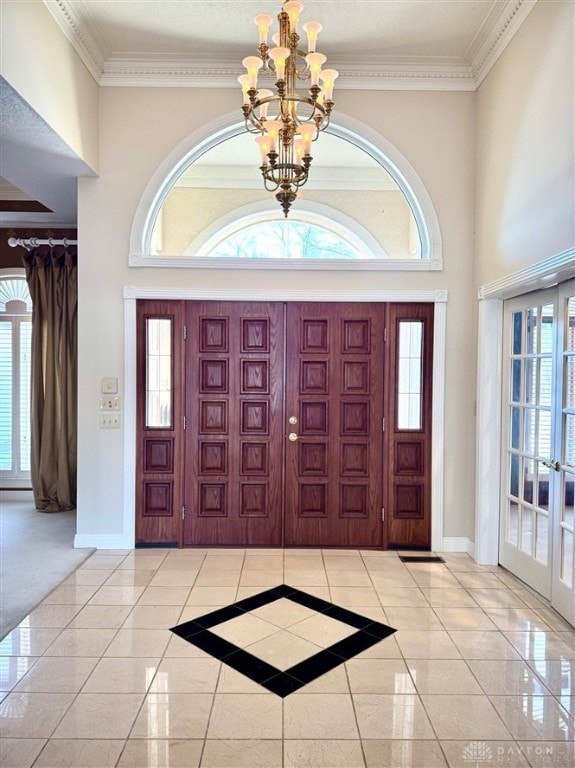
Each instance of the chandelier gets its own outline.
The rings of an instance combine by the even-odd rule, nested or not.
[[[287,0],[278,16],[279,33],[272,37],[275,47],[268,48],[268,36],[273,20],[269,14],[260,14],[253,18],[259,33],[259,56],[248,56],[241,61],[247,72],[238,78],[243,94],[243,112],[247,132],[258,134],[256,139],[261,155],[261,171],[266,191],[274,193],[286,217],[299,189],[307,182],[310,165],[312,161],[311,144],[328,125],[334,103],[332,99],[334,83],[339,73],[333,69],[322,69],[327,57],[316,51],[317,37],[323,26],[318,22],[311,21],[302,25],[307,37],[307,54],[299,48],[298,22],[304,5],[297,0]],[[258,90],[258,72],[262,69],[275,78],[275,92],[268,89]],[[296,91],[297,81],[309,82],[308,95],[302,95]]]

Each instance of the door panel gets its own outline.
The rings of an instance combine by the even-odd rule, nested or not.
[[[184,303],[175,301],[166,302],[149,300],[137,302],[137,387],[139,395],[137,413],[136,545],[181,545],[182,475],[183,441],[182,432],[183,390],[183,325]]]
[[[287,306],[286,375],[286,489],[285,546],[382,546],[381,509],[382,505],[383,419],[383,355],[384,307],[379,304],[329,304],[291,303]]]
[[[282,303],[188,302],[186,308],[187,343],[186,358],[186,439],[184,543],[188,545],[257,545],[278,546],[282,544],[283,434],[283,367],[284,311]]]
[[[388,310],[389,378],[386,419],[386,450],[388,454],[389,478],[388,486],[386,546],[396,548],[429,549],[431,541],[431,423],[433,336],[433,304],[390,304]]]

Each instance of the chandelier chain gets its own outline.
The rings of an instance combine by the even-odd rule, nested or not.
[[[274,36],[275,47],[268,47],[267,38],[273,18],[266,14],[259,14],[254,20],[259,32],[258,56],[248,56],[242,62],[248,72],[238,78],[243,92],[243,112],[246,130],[255,135],[262,156],[260,169],[266,191],[274,193],[286,217],[299,189],[307,182],[309,169],[312,161],[311,145],[328,126],[333,106],[332,95],[334,83],[338,75],[337,70],[321,69],[327,58],[316,50],[317,36],[323,26],[316,21],[304,24],[308,42],[308,54],[299,47],[298,20],[304,5],[298,0],[287,0],[278,16],[279,34]],[[257,83],[259,69],[275,79],[274,90],[259,89]],[[297,81],[309,81],[308,95],[299,94],[296,89]],[[275,117],[269,118],[269,109],[276,109]]]

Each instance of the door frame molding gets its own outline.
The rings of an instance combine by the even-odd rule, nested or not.
[[[124,461],[122,548],[134,548],[135,541],[136,413],[137,394],[136,381],[136,300],[141,299],[176,300],[253,301],[366,302],[429,302],[434,304],[433,394],[432,401],[432,465],[431,488],[431,547],[433,551],[442,551],[444,547],[443,523],[444,511],[444,439],[446,327],[448,290],[422,291],[323,291],[312,289],[207,289],[123,286],[124,310]]]

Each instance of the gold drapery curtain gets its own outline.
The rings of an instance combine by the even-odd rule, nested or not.
[[[32,321],[31,402],[31,477],[36,509],[45,513],[72,509],[76,507],[77,433],[77,250],[75,246],[40,246],[27,253],[24,257],[26,276],[33,304]]]

